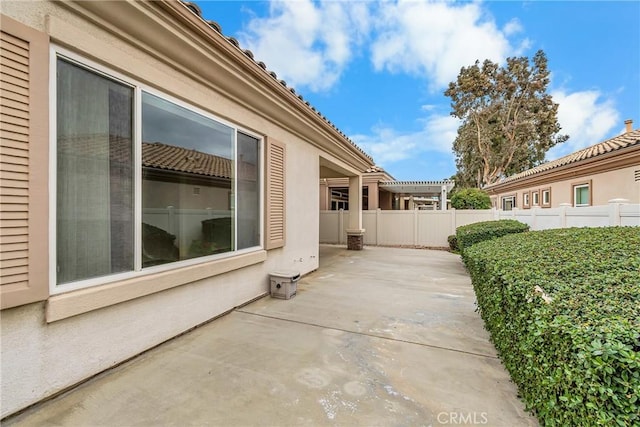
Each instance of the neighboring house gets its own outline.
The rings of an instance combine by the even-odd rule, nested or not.
[[[441,201],[448,200],[447,196],[454,186],[454,182],[449,180],[437,181],[397,181],[381,167],[373,166],[363,176],[362,205],[364,210],[411,210],[415,209],[446,210],[448,205]],[[320,181],[320,210],[349,210],[349,190],[347,178],[325,178]]]
[[[640,129],[632,130],[632,120],[627,120],[625,133],[600,143],[509,177],[484,188],[491,197],[493,207],[502,210],[557,207],[563,205],[569,205],[574,207],[604,205],[613,199],[625,199],[634,204],[640,203]]]
[[[269,272],[291,270],[304,274],[319,268],[319,179],[342,176],[351,189],[348,246],[359,249],[363,238],[361,201],[362,173],[375,162],[304,100],[232,38],[225,37],[216,23],[203,20],[197,7],[174,0],[148,1],[3,1],[0,18],[1,84],[1,241],[1,418],[57,393],[169,339],[267,293]]]

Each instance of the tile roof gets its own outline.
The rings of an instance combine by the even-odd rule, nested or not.
[[[363,172],[366,174],[379,174],[383,175],[383,176],[382,180],[389,181],[394,181],[395,179],[393,176],[388,173],[385,169],[380,166],[376,165],[375,165],[370,168],[367,169]]]
[[[190,149],[157,142],[142,142],[142,163],[144,167],[153,168],[219,178],[229,179],[233,178],[233,163],[230,159]],[[57,143],[57,151],[59,155],[88,159],[109,159],[117,163],[131,164],[133,156],[132,143],[130,138],[98,133],[77,135],[70,137],[59,137]],[[257,178],[257,168],[255,164],[239,159],[237,163],[239,175],[244,179],[251,180]]]
[[[548,162],[535,167],[514,175],[507,177],[496,183],[486,186],[485,189],[493,187],[497,185],[517,181],[541,173],[564,166],[576,163],[590,159],[625,148],[635,146],[640,147],[640,129],[636,129],[622,134],[610,139],[594,145],[575,152],[563,157]]]
[[[214,30],[221,35],[228,41],[238,49],[246,56],[260,67],[274,79],[291,92],[295,96],[317,115],[327,124],[333,128],[347,142],[353,147],[367,158],[373,162],[373,158],[361,148],[314,107],[299,94],[297,94],[294,88],[288,88],[286,81],[278,79],[277,75],[275,72],[267,70],[267,67],[265,63],[261,61],[256,61],[253,54],[250,50],[241,48],[237,39],[233,37],[224,36],[220,25],[216,22],[211,20],[207,20],[203,17],[202,12],[198,5],[192,2],[181,0],[182,4],[211,27]]]
[[[232,177],[232,161],[229,159],[189,149],[178,147],[157,142],[153,143],[142,142],[142,158],[143,166],[148,167],[190,173],[213,177],[226,178],[228,179]]]

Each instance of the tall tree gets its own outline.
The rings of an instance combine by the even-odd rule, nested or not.
[[[547,92],[549,77],[546,54],[540,50],[534,56],[531,63],[527,57],[509,57],[504,68],[489,60],[462,68],[455,82],[450,83],[444,94],[451,98],[451,115],[462,120],[453,148],[455,153],[458,171],[457,178],[469,186],[480,187],[497,182],[501,177],[514,174],[535,166],[543,162],[547,151],[556,144],[567,140],[568,136],[559,134],[561,128],[557,120],[557,105]]]

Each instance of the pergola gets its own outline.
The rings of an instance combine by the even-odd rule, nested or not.
[[[431,209],[436,208],[436,203],[440,210],[447,210],[447,195],[453,188],[455,184],[452,180],[443,180],[441,181],[383,181],[379,182],[379,188],[394,194],[399,203],[398,209]],[[408,205],[405,208],[405,199]]]

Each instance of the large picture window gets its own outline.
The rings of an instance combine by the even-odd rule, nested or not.
[[[234,250],[233,211],[230,195],[234,193],[234,150],[235,130],[229,127],[148,93],[142,93],[142,266],[144,267]]]
[[[156,94],[59,57],[56,72],[56,161],[57,165],[56,224],[56,285],[85,281],[119,273],[136,272],[155,266],[261,246],[261,140],[184,104],[174,102]]]

